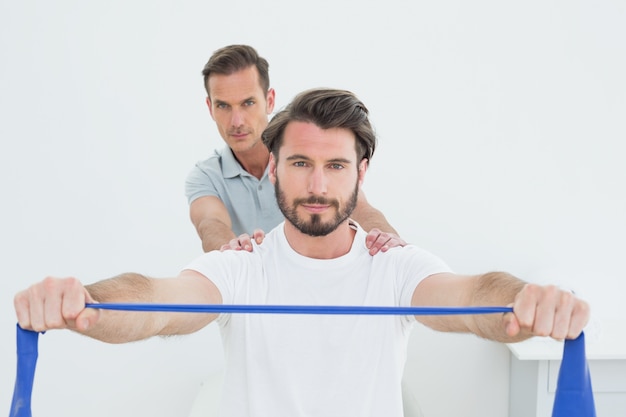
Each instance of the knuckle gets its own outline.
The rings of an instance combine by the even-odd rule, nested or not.
[[[576,301],[576,297],[571,292],[567,291],[563,291],[560,296],[560,306],[563,307],[573,307]]]
[[[18,309],[26,304],[27,299],[26,295],[24,291],[17,293],[14,297],[13,301],[14,305],[15,308]]]
[[[561,290],[556,286],[552,285],[548,285],[544,287],[543,291],[546,298],[552,298],[550,299],[560,298]]]
[[[51,291],[55,289],[57,287],[58,283],[58,279],[53,277],[47,276],[42,282],[42,287],[45,292]]]
[[[583,314],[587,316],[590,314],[590,306],[588,302],[581,300],[577,299],[577,304],[576,309]]]
[[[590,304],[585,301],[577,299],[575,305],[573,309],[573,313],[579,321],[580,320],[585,326],[589,320],[590,314]]]
[[[539,294],[540,288],[537,284],[532,283],[529,283],[525,284],[522,290],[522,292],[530,296],[535,296]]]
[[[77,278],[73,277],[70,277],[65,280],[64,281],[65,284],[67,289],[72,290],[80,290],[82,287],[82,283]]]

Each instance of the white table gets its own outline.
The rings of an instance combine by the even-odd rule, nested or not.
[[[533,338],[523,342],[507,345],[511,351],[510,388],[510,400],[509,417],[550,417],[552,409],[564,344],[547,338]],[[586,353],[589,366],[597,416],[602,417],[626,417],[626,319],[621,320],[598,320],[591,332],[586,331]]]

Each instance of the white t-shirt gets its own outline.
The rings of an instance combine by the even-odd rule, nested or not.
[[[408,337],[415,320],[414,316],[368,315],[236,314],[220,314],[217,320],[221,331],[226,359],[221,415],[231,417],[272,416],[306,417],[359,416],[402,417],[401,380],[405,362]],[[220,291],[225,304],[314,305],[341,306],[410,306],[414,289],[423,278],[436,273],[451,271],[445,263],[430,253],[411,245],[370,256],[365,246],[366,233],[358,226],[350,253],[335,259],[322,260],[308,258],[297,253],[288,245],[282,223],[266,235],[262,245],[255,245],[252,252],[241,251],[209,252],[192,262],[187,268],[200,272],[213,281]]]

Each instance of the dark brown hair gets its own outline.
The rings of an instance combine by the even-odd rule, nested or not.
[[[263,142],[277,158],[282,142],[285,129],[289,122],[294,121],[310,122],[323,129],[338,128],[350,129],[356,137],[356,150],[359,161],[365,158],[370,161],[375,150],[377,140],[376,135],[368,117],[369,113],[364,104],[351,92],[344,90],[321,88],[304,91],[297,95],[292,102],[272,118],[262,135]]]
[[[208,81],[211,74],[229,75],[252,66],[256,67],[258,72],[260,85],[264,93],[268,92],[270,83],[269,76],[269,65],[266,59],[259,56],[257,52],[253,47],[246,45],[230,45],[219,49],[214,52],[202,70],[202,74],[204,78],[204,85],[208,95],[210,96]]]

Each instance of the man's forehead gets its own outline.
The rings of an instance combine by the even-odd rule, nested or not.
[[[323,129],[311,122],[301,121],[290,121],[285,128],[282,147],[285,151],[308,155],[333,155],[332,158],[340,158],[350,160],[356,159],[355,136],[351,130],[344,128],[337,128]]]
[[[260,85],[257,70],[253,67],[250,69],[242,70],[229,75],[221,74],[214,74],[209,77],[208,84],[212,101],[219,101],[227,103],[238,103],[251,98],[259,99],[264,98],[264,94]]]

